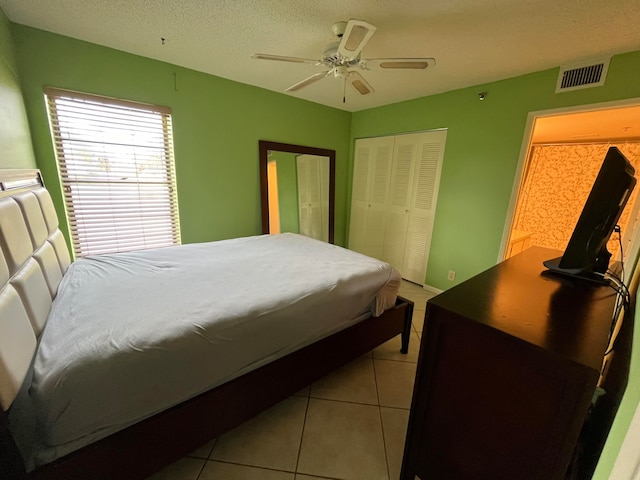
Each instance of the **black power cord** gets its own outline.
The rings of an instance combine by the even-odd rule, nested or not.
[[[628,287],[624,282],[624,259],[622,239],[621,228],[619,225],[615,225],[614,230],[618,234],[618,238],[620,249],[620,256],[621,274],[620,276],[611,270],[607,270],[606,275],[602,275],[602,276],[612,281],[610,284],[611,288],[619,295],[619,301],[616,302],[616,306],[610,331],[610,340],[615,332],[617,326],[618,320],[622,315],[622,309],[625,315],[629,312],[631,303],[631,295]],[[605,356],[609,354],[612,350],[615,339],[610,342],[610,348],[605,352]]]

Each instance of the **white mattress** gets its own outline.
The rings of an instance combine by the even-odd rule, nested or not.
[[[29,395],[35,408],[38,442],[32,454],[35,465],[47,462],[349,326],[360,320],[365,312],[377,315],[394,304],[400,281],[399,273],[387,264],[345,249],[293,234],[279,234],[143,251],[81,258],[71,265],[60,285],[36,356]]]

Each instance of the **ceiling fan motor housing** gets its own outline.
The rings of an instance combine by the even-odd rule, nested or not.
[[[332,30],[334,34],[340,38],[344,35],[347,26],[347,22],[342,21],[338,22],[337,22],[332,25]]]
[[[322,54],[322,60],[325,65],[329,67],[333,67],[340,63],[340,57],[337,52],[338,46],[340,42],[333,42],[328,45],[324,50]]]
[[[332,68],[343,65],[352,67],[358,65],[360,62],[360,55],[354,58],[348,58],[344,57],[338,53],[338,49],[340,42],[338,41],[329,44],[324,50],[322,56],[322,61],[327,67]]]
[[[348,67],[345,65],[340,65],[335,67],[333,71],[335,79],[336,78],[347,78],[349,75]]]

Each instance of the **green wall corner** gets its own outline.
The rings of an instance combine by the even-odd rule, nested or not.
[[[9,21],[0,8],[0,149],[2,156],[0,167],[5,168],[36,168],[36,164],[22,92],[19,83],[14,44],[11,34]]]

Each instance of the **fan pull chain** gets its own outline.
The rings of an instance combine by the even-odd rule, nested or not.
[[[346,102],[346,86],[347,80],[348,79],[344,78],[343,93],[343,104],[347,103]]]

